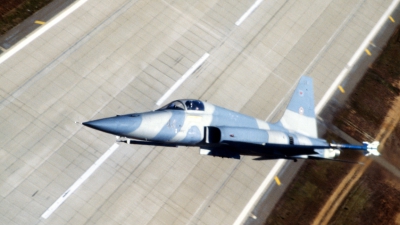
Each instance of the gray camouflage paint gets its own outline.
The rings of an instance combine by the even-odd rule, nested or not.
[[[325,140],[316,138],[316,121],[313,109],[314,103],[312,81],[310,77],[303,77],[300,81],[282,118],[278,123],[271,124],[246,115],[198,100],[185,99],[172,102],[158,110],[149,112],[124,115],[86,122],[82,125],[122,137],[150,142],[155,145],[166,146],[161,143],[172,143],[178,145],[199,146],[201,154],[239,159],[241,155],[255,155],[263,158],[306,158],[310,156],[321,158],[330,159],[338,155],[338,148],[334,149]],[[377,146],[365,146],[350,147],[349,149],[356,149],[368,151],[367,147],[377,152]]]
[[[138,114],[133,114],[107,118],[99,120],[91,121],[89,126],[118,136],[149,141],[177,143],[181,145],[196,146],[202,146],[204,149],[204,133],[205,127],[218,127],[221,133],[220,142],[228,141],[260,144],[269,143],[275,144],[290,144],[289,137],[293,137],[293,144],[298,145],[329,145],[324,140],[311,138],[305,136],[294,132],[289,131],[276,124],[271,124],[240,113],[204,102],[204,111],[166,109]],[[183,102],[191,100],[189,100],[177,100]],[[116,124],[114,128],[111,124]],[[276,128],[272,130],[269,128]]]

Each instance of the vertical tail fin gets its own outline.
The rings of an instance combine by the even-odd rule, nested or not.
[[[295,131],[306,135],[312,137],[317,137],[317,133],[316,118],[314,108],[314,99],[313,82],[311,77],[303,76],[300,80],[282,117],[280,121],[280,124],[287,129]]]

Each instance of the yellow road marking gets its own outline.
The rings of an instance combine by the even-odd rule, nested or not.
[[[42,25],[43,25],[47,22],[36,20],[34,23]]]
[[[275,180],[278,186],[282,185],[281,184],[281,183],[278,177],[276,176],[275,175]]]
[[[391,22],[395,23],[395,19],[394,21],[393,17],[389,16],[389,18],[391,21]]]
[[[338,87],[341,92],[344,93],[345,93],[345,92],[344,88],[340,85]]]
[[[372,55],[370,51],[367,49],[365,49],[365,51],[370,57]]]

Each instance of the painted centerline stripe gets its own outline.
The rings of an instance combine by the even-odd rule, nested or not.
[[[189,68],[189,69],[173,86],[157,101],[156,105],[160,106],[181,84],[195,71],[202,65],[209,56],[209,53],[205,53],[193,66]]]
[[[82,184],[86,179],[90,177],[97,168],[119,147],[118,143],[114,143],[94,164],[65,192],[43,213],[41,217],[45,219],[47,219],[64,201]]]
[[[246,12],[242,15],[238,21],[236,21],[235,25],[239,26],[256,8],[260,5],[263,0],[257,0]]]
[[[53,26],[62,20],[77,9],[84,4],[87,0],[78,0],[60,14],[49,21],[23,39],[0,56],[0,64],[16,53],[38,37],[48,30]]]

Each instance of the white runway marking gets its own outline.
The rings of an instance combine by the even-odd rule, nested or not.
[[[38,37],[48,30],[53,26],[62,20],[77,9],[84,4],[87,0],[80,0],[78,1],[77,1],[60,14],[30,34],[21,41],[17,43],[17,44],[13,46],[2,55],[0,57],[0,64],[16,53]]]
[[[235,25],[239,26],[255,9],[260,5],[263,0],[258,0],[245,12],[235,24]]]
[[[382,16],[378,22],[373,28],[366,38],[364,40],[360,46],[350,60],[347,65],[341,72],[338,76],[325,94],[320,101],[315,110],[316,112],[320,112],[322,109],[332,96],[336,89],[341,83],[361,56],[366,48],[375,37],[381,28],[384,24],[384,23],[388,21],[388,18],[393,12],[396,8],[400,1],[400,0],[394,0],[389,7]]]
[[[209,53],[205,53],[193,66],[189,68],[189,69],[173,86],[157,101],[156,105],[160,106],[180,85],[197,69],[200,67],[209,56]]]
[[[82,184],[86,179],[90,177],[97,168],[119,147],[118,143],[114,143],[94,164],[76,181],[73,185],[56,200],[42,215],[41,217],[45,219],[47,219],[64,201]]]
[[[316,115],[318,115],[331,97],[339,84],[340,84],[347,75],[350,70],[354,65],[360,57],[370,42],[376,35],[387,20],[387,19],[397,6],[399,4],[400,0],[394,0],[387,10],[385,12],[369,34],[365,39],[359,48],[350,60],[347,65],[338,76],[320,101],[315,108]],[[243,224],[245,220],[250,214],[250,212],[268,187],[274,177],[279,171],[282,167],[286,160],[280,159],[274,166],[263,182],[246,205],[234,223],[236,225]]]
[[[239,215],[239,216],[233,224],[238,225],[242,224],[244,220],[248,217],[250,210],[252,210],[254,206],[258,201],[262,194],[264,193],[266,189],[270,184],[272,180],[282,167],[286,161],[287,160],[281,159],[279,159],[274,166],[270,172],[254,194],[250,200],[242,211]]]

